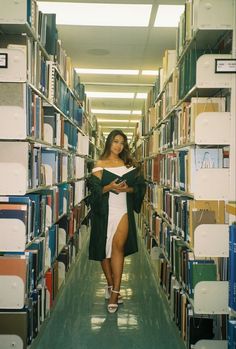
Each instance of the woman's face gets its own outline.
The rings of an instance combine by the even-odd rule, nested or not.
[[[111,153],[115,154],[113,155],[118,155],[123,151],[124,147],[125,140],[124,139],[121,135],[116,135],[113,140],[111,146]]]

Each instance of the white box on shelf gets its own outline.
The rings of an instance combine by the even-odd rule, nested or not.
[[[229,314],[228,301],[228,281],[202,281],[197,283],[194,289],[194,312],[197,314]]]
[[[27,118],[26,93],[26,84],[22,83],[0,83],[0,125],[1,123],[0,132],[0,139],[25,139],[27,136]]]
[[[196,258],[207,257],[229,257],[229,234],[228,230],[229,228],[227,224],[202,224],[197,226],[194,232],[194,254]]]
[[[0,195],[25,195],[28,188],[28,154],[29,148],[27,142],[0,142]]]
[[[229,176],[230,172],[229,168],[223,168],[224,164],[223,151],[221,148],[213,148],[215,147],[207,148],[196,148],[190,148],[188,154],[188,192],[193,194],[196,200],[227,200],[229,196]]]
[[[9,219],[0,219],[0,246],[1,251],[6,252],[22,252],[25,250],[26,238],[26,233],[27,233],[25,224],[19,219],[7,218]]]
[[[233,57],[229,54],[204,54],[198,58],[196,66],[196,87],[199,88],[231,88],[232,84],[232,74],[224,73],[216,73],[215,71],[215,67],[216,59],[228,59]]]
[[[234,9],[233,0],[193,0],[193,31],[196,31],[198,29],[229,29],[233,27],[233,11]]]
[[[0,282],[1,286],[0,291],[0,308],[3,309],[21,309],[24,307],[25,287],[24,281],[19,276],[15,275],[0,275]]]
[[[7,1],[7,5],[6,7],[6,2],[4,0],[0,0],[0,6],[1,10],[0,15],[0,24],[4,23],[5,24],[19,24],[25,24],[27,21],[27,9],[28,1],[24,0],[9,0]]]
[[[218,145],[218,144],[222,145],[226,145],[230,144],[230,126],[231,114],[228,112],[204,112],[197,115],[195,121],[195,144],[201,145]],[[211,131],[214,130],[214,132]]]
[[[228,347],[228,341],[226,340],[199,340],[194,346],[195,349],[227,349]]]
[[[7,63],[5,67],[1,67],[0,72],[0,81],[3,82],[26,82],[27,80],[27,63],[26,46],[24,49],[22,46],[16,47],[18,45],[15,45],[15,47],[9,48],[0,48],[0,55],[6,55]]]
[[[26,116],[25,111],[23,108],[17,107],[11,106],[13,107],[0,107],[0,118],[1,122],[0,133],[0,138],[3,139],[24,139],[27,137],[26,126]]]
[[[191,187],[190,192],[193,193],[196,200],[227,200],[229,197],[229,180],[230,172],[228,168],[204,168],[206,169],[201,169],[195,172],[195,177],[194,181],[195,183],[193,187]]]
[[[23,349],[24,347],[23,341],[21,337],[17,335],[8,334],[4,335],[0,334],[0,349],[2,349],[14,347],[17,349]]]

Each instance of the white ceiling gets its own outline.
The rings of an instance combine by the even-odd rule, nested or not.
[[[184,4],[185,0],[132,0],[114,1],[116,0],[102,1],[97,0],[89,1],[74,1],[72,2],[95,3],[143,4],[152,4],[152,10],[150,20],[149,27],[109,27],[87,26],[78,26],[58,25],[59,37],[61,39],[63,47],[71,58],[74,67],[85,68],[91,68],[155,70],[162,65],[162,58],[165,49],[174,49],[176,40],[176,28],[154,28],[153,25],[156,15],[157,9],[159,4],[176,4],[180,5]],[[100,75],[80,74],[81,82],[85,84],[87,91],[124,92],[148,92],[155,80],[155,76],[145,76],[139,75],[135,76],[107,75]],[[132,109],[139,110],[143,108],[144,100],[128,99],[114,99],[90,98],[92,109]],[[138,116],[131,116],[103,115],[99,114],[100,118],[130,119],[128,118],[138,119]],[[103,131],[107,130],[105,126],[119,127],[121,124],[108,123],[103,125]],[[66,2],[61,0],[52,0],[52,2]]]

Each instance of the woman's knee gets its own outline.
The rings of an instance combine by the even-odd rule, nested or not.
[[[120,239],[114,237],[112,244],[112,249],[113,249],[119,252],[123,252],[124,251],[124,247],[125,243],[126,240]]]

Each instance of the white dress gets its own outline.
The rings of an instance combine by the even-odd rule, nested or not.
[[[127,212],[126,192],[118,193],[120,194],[115,194],[111,192],[109,192],[109,205],[108,222],[107,229],[106,252],[106,258],[111,258],[112,245],[112,241],[115,233],[117,229],[118,225],[121,220],[121,219]],[[114,167],[105,167],[103,168],[107,170],[118,176],[122,176],[130,171],[134,169],[134,167],[131,167],[127,168],[127,167],[123,165],[124,166]],[[99,171],[104,169],[101,167],[97,167],[92,170],[92,172],[94,172]]]

